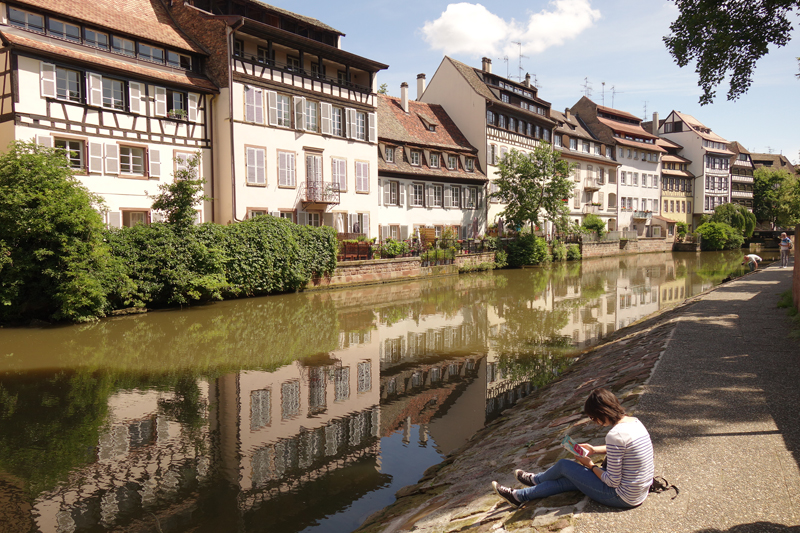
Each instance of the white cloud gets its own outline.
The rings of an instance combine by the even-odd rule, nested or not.
[[[594,21],[600,18],[600,12],[591,8],[590,0],[555,0],[550,3],[550,11],[544,10],[530,15],[526,24],[519,24],[514,19],[507,21],[492,13],[481,4],[460,3],[450,4],[437,20],[426,22],[422,29],[423,37],[432,49],[442,50],[446,54],[463,54],[473,56],[496,56],[501,53],[516,54],[520,48],[512,42],[521,42],[523,54],[538,54],[550,47],[559,45],[576,36],[593,25]]]

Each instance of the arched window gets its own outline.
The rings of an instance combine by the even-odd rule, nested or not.
[[[611,208],[615,208],[617,205],[617,198],[615,193],[609,193],[608,198],[608,207]]]

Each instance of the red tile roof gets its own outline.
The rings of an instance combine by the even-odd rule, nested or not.
[[[395,97],[380,95],[378,101],[378,111],[379,139],[413,144],[420,147],[447,148],[464,152],[478,153],[476,149],[471,145],[445,111],[443,107],[437,104],[430,104],[409,100],[409,114],[404,113],[400,99]],[[426,122],[437,125],[434,131],[429,131]]]
[[[618,132],[622,132],[644,139],[657,139],[658,137],[646,131],[640,126],[616,121],[601,117],[597,117],[597,120],[601,123]]]
[[[609,114],[611,114],[626,118],[635,120],[641,122],[640,118],[627,112],[608,107],[603,106],[601,105],[597,105],[597,111]]]
[[[88,46],[86,52],[78,51],[62,45],[59,41],[45,37],[40,40],[36,40],[9,32],[0,32],[0,37],[5,45],[16,48],[32,50],[54,56],[60,59],[70,59],[123,73],[137,75],[150,79],[177,85],[188,86],[203,92],[218,92],[217,88],[210,80],[192,75],[188,72],[177,69],[169,71],[148,66],[145,62],[134,60],[127,61],[114,59],[110,55],[100,51],[89,52]]]
[[[202,53],[206,53],[200,46],[179,30],[167,9],[159,0],[19,0],[23,4],[53,12],[63,17],[70,18],[100,27],[151,41],[175,48]]]
[[[614,140],[618,145],[630,146],[631,147],[648,150],[653,152],[657,152],[666,153],[667,151],[661,147],[656,144],[652,144],[630,140],[619,137],[615,137]]]

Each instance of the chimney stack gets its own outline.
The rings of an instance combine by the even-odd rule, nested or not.
[[[531,77],[529,73],[526,73],[525,77],[524,84],[526,87],[530,87],[531,86],[530,81],[531,81]]]
[[[659,125],[659,117],[658,112],[654,112],[653,115],[652,133],[655,135],[658,135]]]
[[[420,101],[421,97],[425,90],[426,86],[426,76],[423,72],[417,75],[417,96],[416,101]]]
[[[569,108],[565,108],[565,114],[564,112],[567,121],[569,121],[571,117],[571,112]]]
[[[409,113],[408,96],[408,86],[407,82],[401,82],[401,101],[402,107],[405,113]]]
[[[487,58],[488,57],[483,57],[482,60],[482,69],[484,72],[491,73],[492,71],[491,65],[492,63],[491,59]]]

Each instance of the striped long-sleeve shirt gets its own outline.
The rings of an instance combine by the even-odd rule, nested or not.
[[[606,435],[607,468],[602,477],[603,482],[607,485],[614,488],[619,497],[631,505],[639,505],[646,499],[654,474],[653,449],[650,436],[643,424],[635,417],[631,421],[617,424]]]

